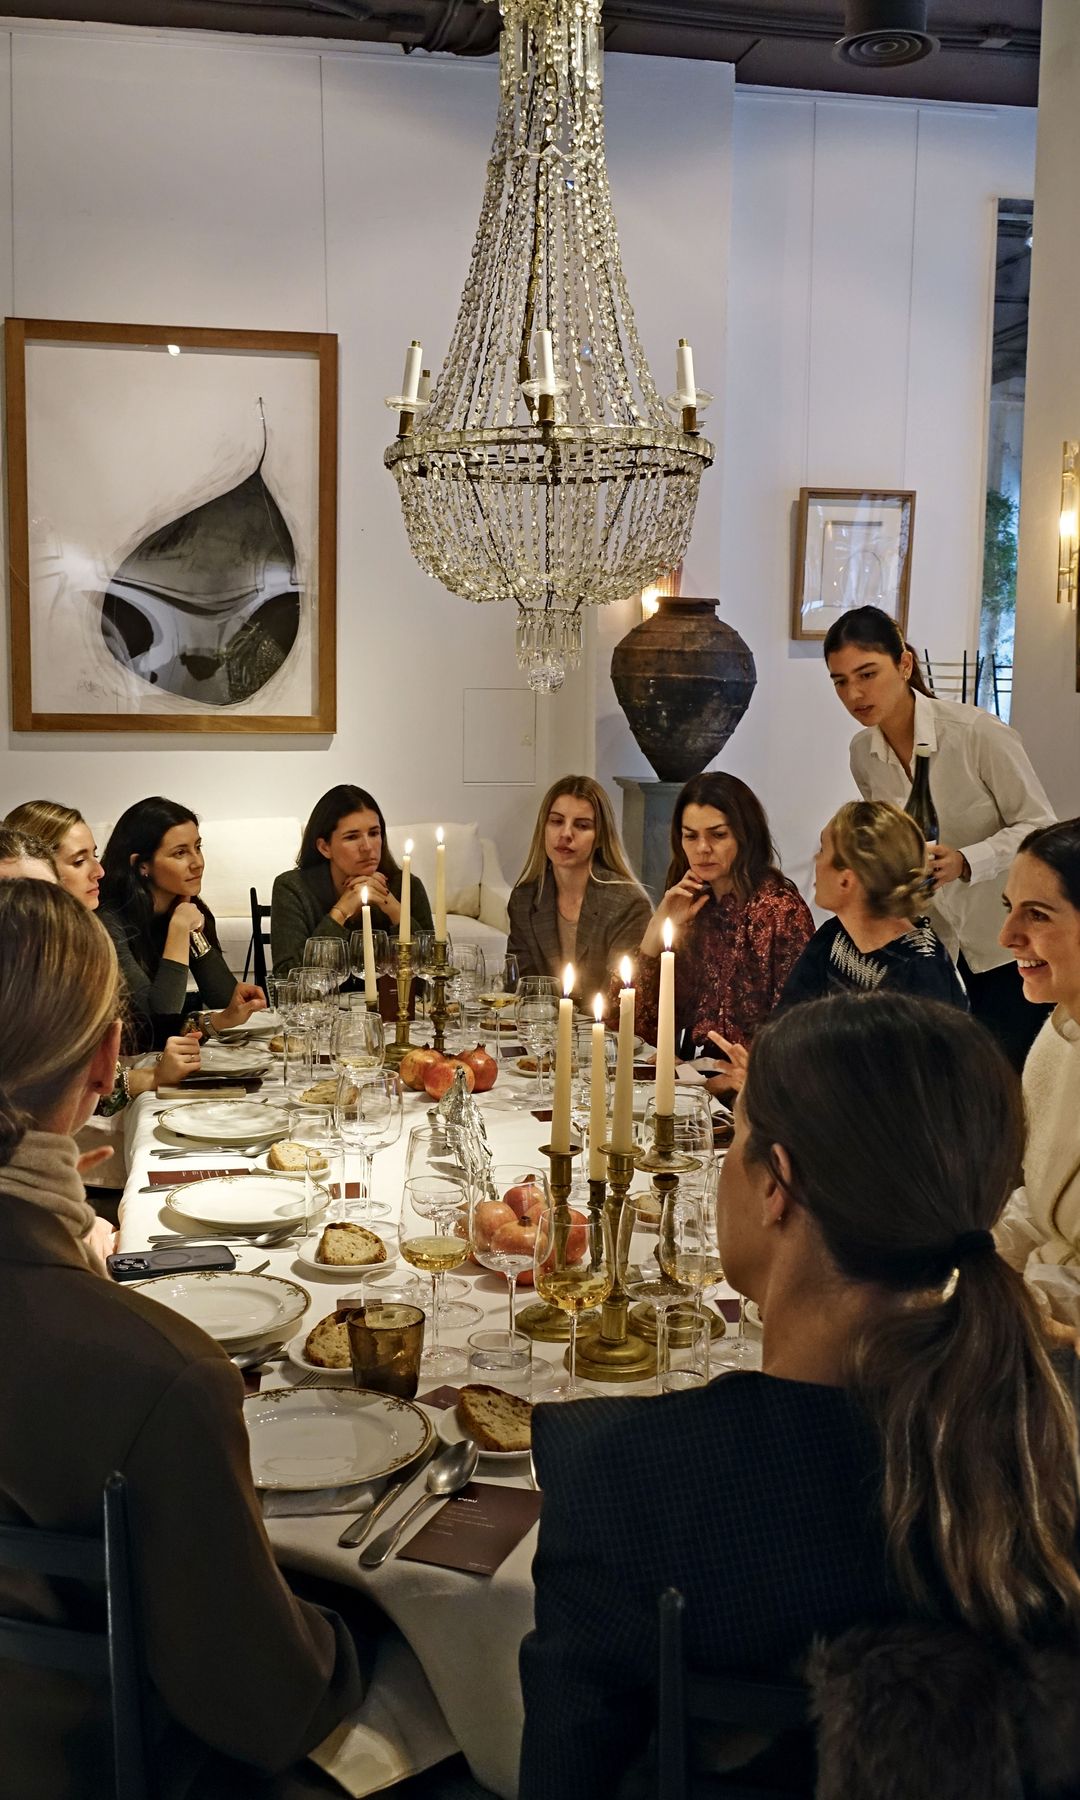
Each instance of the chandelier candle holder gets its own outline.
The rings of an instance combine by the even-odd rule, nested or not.
[[[642,1380],[656,1375],[656,1353],[637,1328],[630,1325],[628,1298],[620,1282],[616,1262],[615,1277],[609,1297],[603,1304],[597,1326],[580,1332],[577,1356],[578,1372],[587,1379],[601,1383]],[[618,1244],[621,1213],[637,1164],[635,1153],[616,1150],[609,1143],[602,1148],[609,1164],[607,1182],[589,1181],[591,1216],[606,1204],[609,1209],[613,1250]]]
[[[549,1144],[540,1147],[539,1154],[547,1156],[549,1164],[549,1187],[552,1204],[558,1216],[556,1229],[569,1231],[572,1225],[569,1197],[573,1186],[573,1160],[580,1152],[580,1145],[573,1145],[567,1150],[558,1149]],[[536,1341],[551,1342],[567,1341],[570,1336],[570,1318],[566,1311],[549,1302],[536,1300],[517,1314],[514,1327]],[[582,1314],[579,1323],[596,1315],[587,1312]]]
[[[434,1031],[433,1048],[443,1054],[445,1047],[445,1028],[449,1013],[446,998],[447,985],[457,972],[448,961],[449,944],[446,939],[435,939],[433,945],[432,970],[433,993],[430,1012]]]
[[[420,566],[452,592],[475,602],[511,600],[517,609],[517,656],[533,689],[553,691],[581,658],[583,608],[625,599],[680,562],[690,537],[701,475],[713,460],[713,447],[698,431],[706,396],[694,384],[692,352],[685,340],[678,344],[675,396],[665,405],[642,350],[623,272],[605,161],[601,0],[501,0],[500,101],[481,212],[468,274],[445,362],[424,406],[421,345],[410,345],[402,394],[387,398],[400,427],[383,460],[397,483],[410,549]]]

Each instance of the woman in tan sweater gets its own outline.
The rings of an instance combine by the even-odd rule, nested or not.
[[[1015,956],[1026,999],[1035,1004],[1056,1003],[1028,1056],[1022,1076],[1028,1126],[1023,1187],[1014,1195],[997,1231],[1003,1254],[1046,1294],[1056,1318],[1080,1326],[1080,817],[1033,831],[1023,842],[1007,880],[1004,894],[1007,916],[1000,941]]]

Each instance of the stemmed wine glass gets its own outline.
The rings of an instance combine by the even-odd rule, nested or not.
[[[515,1001],[515,1020],[523,1042],[535,1059],[537,1083],[535,1099],[539,1104],[544,1098],[544,1062],[552,1060],[558,1023],[559,991],[555,978],[544,976],[527,976],[519,979]]]
[[[715,1163],[709,1163],[701,1186],[689,1187],[682,1182],[666,1196],[659,1227],[659,1260],[664,1273],[681,1287],[692,1290],[695,1315],[704,1316],[703,1298],[707,1290],[715,1288],[723,1278],[717,1235]]]
[[[496,967],[486,979],[485,990],[480,996],[481,1004],[489,1008],[495,1015],[495,1050],[496,1062],[501,1061],[501,1025],[502,1013],[514,1005],[514,999],[519,979],[519,967],[517,955],[507,953],[500,968]]]
[[[362,991],[365,986],[365,971],[363,937],[363,930],[353,930],[348,940],[349,968],[352,976]],[[388,972],[390,960],[390,941],[388,933],[382,930],[375,930],[372,934],[372,948],[376,983],[378,977]]]
[[[632,1301],[646,1301],[654,1310],[656,1318],[656,1392],[660,1394],[667,1361],[667,1315],[671,1309],[687,1299],[692,1290],[690,1284],[679,1281],[662,1267],[659,1251],[661,1205],[658,1195],[651,1189],[627,1195],[620,1214],[616,1252],[616,1264],[623,1289]]]
[[[359,1077],[382,1067],[385,1059],[385,1033],[382,1019],[378,1013],[362,1008],[352,1008],[347,1012],[339,1013],[333,1022],[330,1039],[330,1052],[332,1064],[339,1075],[349,1073]]]
[[[449,1179],[462,1186],[468,1196],[472,1192],[474,1171],[463,1159],[443,1127],[416,1126],[412,1130],[407,1144],[404,1175],[406,1182],[428,1176]],[[482,1309],[466,1298],[469,1292],[469,1283],[451,1275],[439,1284],[440,1325],[447,1329],[458,1329],[483,1321]]]
[[[434,931],[421,930],[413,933],[412,968],[418,982],[418,997],[422,1019],[426,1020],[429,1016],[430,984],[435,971],[434,954],[435,936]]]
[[[321,970],[332,976],[338,990],[349,976],[349,948],[343,937],[313,936],[306,939],[303,955],[303,964],[305,968]]]
[[[476,944],[461,944],[454,952],[454,974],[451,985],[451,991],[459,1007],[460,1025],[464,1043],[468,1041],[468,1021],[470,1014],[475,1014],[479,1000],[487,981],[485,960],[482,948]]]
[[[346,1070],[339,1078],[334,1110],[335,1119],[344,1146],[359,1151],[361,1160],[361,1196],[358,1211],[360,1220],[392,1217],[392,1209],[388,1202],[374,1202],[371,1193],[374,1154],[398,1140],[402,1131],[403,1103],[401,1083],[395,1074],[379,1069],[357,1079],[353,1072]]]
[[[534,1278],[537,1294],[568,1313],[570,1328],[568,1360],[569,1381],[552,1399],[576,1400],[586,1392],[578,1383],[576,1369],[577,1333],[579,1315],[603,1302],[611,1292],[614,1274],[610,1222],[606,1210],[584,1222],[574,1219],[566,1203],[553,1203],[549,1198],[538,1214],[534,1253]]]
[[[468,1365],[464,1352],[440,1345],[439,1334],[442,1313],[440,1287],[445,1272],[464,1263],[470,1248],[467,1193],[463,1184],[445,1175],[425,1174],[406,1179],[401,1212],[399,1247],[403,1259],[431,1278],[430,1340],[425,1344],[420,1370],[426,1375],[441,1378],[461,1372]]]
[[[494,1164],[474,1183],[470,1231],[474,1260],[485,1268],[505,1276],[508,1286],[509,1332],[515,1332],[516,1287],[520,1276],[533,1267],[533,1245],[536,1215],[551,1201],[545,1172],[537,1165],[520,1164]]]

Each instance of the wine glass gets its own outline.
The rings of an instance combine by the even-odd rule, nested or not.
[[[414,973],[418,980],[418,995],[421,1011],[421,1017],[426,1020],[429,1015],[429,986],[435,971],[434,955],[435,935],[434,931],[421,930],[413,933],[413,941],[412,965]]]
[[[330,1044],[331,1061],[338,1075],[349,1072],[358,1077],[382,1067],[385,1059],[385,1033],[382,1019],[378,1013],[364,1008],[352,1008],[347,1012],[337,1014],[331,1029]]]
[[[404,1188],[400,1226],[399,1249],[404,1260],[430,1277],[432,1292],[430,1320],[431,1335],[420,1364],[423,1374],[441,1379],[460,1373],[468,1366],[464,1352],[440,1345],[439,1338],[442,1315],[440,1288],[445,1272],[462,1265],[469,1252],[468,1196],[463,1184],[444,1175],[427,1174],[407,1178]]]
[[[305,1225],[307,1232],[313,1228],[315,1216],[321,1205],[336,1197],[340,1217],[344,1200],[344,1154],[341,1136],[336,1126],[331,1107],[318,1105],[293,1106],[289,1110],[288,1137],[305,1151]]]
[[[358,1211],[359,1219],[384,1219],[392,1216],[392,1209],[388,1202],[374,1202],[371,1192],[374,1154],[398,1140],[402,1131],[403,1101],[401,1084],[397,1076],[385,1070],[376,1070],[357,1079],[353,1072],[347,1070],[340,1076],[334,1108],[334,1116],[344,1146],[359,1152],[361,1160],[361,1196]]]
[[[707,1290],[715,1288],[723,1278],[717,1236],[715,1167],[711,1164],[701,1189],[686,1188],[682,1182],[665,1197],[659,1228],[659,1260],[664,1273],[681,1287],[690,1289],[693,1295],[695,1315],[704,1317],[703,1299]]]
[[[466,1163],[442,1125],[437,1127],[417,1126],[410,1133],[406,1151],[404,1177],[406,1181],[428,1177],[447,1178],[460,1185],[469,1196],[473,1191],[475,1170]],[[470,1290],[467,1282],[452,1276],[440,1283],[439,1295],[440,1325],[446,1329],[459,1329],[483,1321],[483,1310],[466,1298]]]
[[[570,1328],[568,1363],[569,1379],[566,1387],[552,1397],[563,1401],[581,1398],[585,1390],[578,1384],[576,1370],[577,1332],[579,1314],[602,1303],[611,1292],[614,1275],[610,1223],[606,1210],[584,1222],[574,1219],[566,1202],[555,1203],[548,1199],[538,1214],[534,1253],[534,1278],[537,1294],[568,1313]]]
[[[500,968],[496,967],[487,977],[484,992],[479,996],[482,1004],[495,1014],[495,1051],[496,1061],[501,1061],[501,1024],[503,1011],[513,1006],[519,977],[518,957],[508,952]]]
[[[616,1250],[616,1264],[623,1289],[632,1301],[644,1301],[654,1308],[656,1320],[656,1344],[657,1360],[655,1392],[661,1393],[667,1357],[667,1316],[669,1311],[686,1299],[692,1290],[689,1283],[683,1284],[664,1269],[659,1256],[661,1203],[656,1191],[650,1190],[627,1194],[620,1214]]]
[[[533,1245],[536,1214],[551,1201],[545,1172],[536,1163],[494,1164],[473,1184],[470,1233],[474,1260],[485,1268],[505,1276],[508,1285],[509,1331],[514,1334],[516,1289],[519,1277],[533,1267]]]
[[[486,985],[486,965],[483,951],[479,944],[461,944],[454,952],[454,973],[451,985],[451,991],[459,1006],[463,1044],[472,1040],[469,1031],[469,1017],[475,1017],[479,1007],[480,997]]]
[[[537,1083],[535,1098],[538,1103],[544,1099],[544,1066],[553,1056],[559,1016],[559,986],[553,977],[530,976],[519,979],[515,1001],[515,1020],[523,1042],[535,1059]]]
[[[322,970],[334,977],[336,986],[339,990],[349,975],[349,950],[344,938],[325,936],[314,936],[306,939],[303,955],[303,964],[305,968]]]

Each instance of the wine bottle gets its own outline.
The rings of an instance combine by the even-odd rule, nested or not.
[[[940,830],[938,816],[931,792],[929,772],[930,750],[926,745],[916,745],[915,750],[915,764],[913,781],[906,805],[906,811],[918,826],[928,844],[937,843],[940,839]]]

